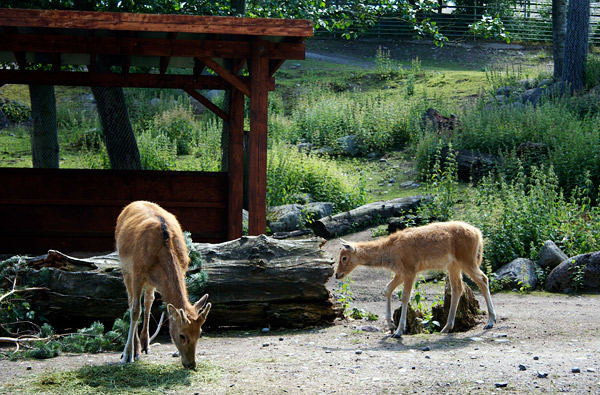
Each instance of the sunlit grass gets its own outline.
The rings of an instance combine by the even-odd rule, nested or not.
[[[197,360],[197,366],[195,371],[185,369],[178,363],[161,364],[143,361],[139,361],[132,364],[108,364],[97,366],[84,366],[76,370],[46,373],[21,382],[8,384],[1,388],[0,392],[19,393],[50,393],[73,394],[102,393],[158,393],[171,392],[175,393],[188,392],[202,392],[202,385],[217,382],[221,374],[221,369],[209,363]]]

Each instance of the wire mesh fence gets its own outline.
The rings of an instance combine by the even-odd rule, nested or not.
[[[527,1],[501,10],[503,22],[513,41],[534,42],[552,42],[552,3],[548,1],[535,2]],[[481,39],[469,32],[469,25],[480,20],[483,14],[495,16],[494,10],[486,10],[484,6],[475,1],[473,5],[462,5],[458,6],[452,3],[446,4],[436,13],[424,15],[439,26],[441,32],[452,40],[476,40]],[[379,19],[377,23],[365,32],[360,33],[360,37],[377,38],[410,38],[417,35],[411,25],[400,18],[395,16],[387,16]],[[600,45],[600,2],[591,3],[590,22],[590,43],[594,45]],[[334,37],[340,35],[341,31],[318,31],[317,36]]]

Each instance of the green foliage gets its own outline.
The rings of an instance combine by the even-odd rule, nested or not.
[[[482,37],[486,39],[494,39],[504,41],[507,43],[510,43],[510,35],[506,30],[503,22],[499,16],[492,17],[487,15],[482,15],[481,20],[469,25],[470,32],[478,36]]]
[[[456,190],[458,185],[457,178],[457,169],[456,154],[451,143],[444,145],[440,139],[434,156],[433,165],[430,172],[425,178],[427,182],[426,187],[426,194],[431,195],[433,200],[422,205],[418,210],[421,217],[426,219],[429,218],[439,221],[447,221],[454,217],[454,207],[456,199]],[[445,158],[442,158],[442,149],[446,153]]]
[[[498,176],[485,178],[469,197],[465,205],[465,211],[462,218],[480,228],[486,240],[484,259],[494,271],[507,262],[518,257],[528,257],[535,259],[545,240],[554,240],[568,256],[600,249],[600,208],[591,206],[591,201],[585,190],[577,190],[570,198],[565,197],[558,183],[557,177],[552,168],[533,168],[530,177],[521,168],[515,177]]]
[[[353,307],[349,315],[350,317],[351,318],[356,320],[365,319],[368,321],[375,321],[379,318],[377,314],[360,309],[356,307]]]
[[[364,181],[355,175],[344,174],[341,167],[331,160],[301,153],[294,147],[290,147],[283,144],[275,144],[269,153],[267,175],[267,201],[269,206],[295,203],[294,195],[301,193],[309,193],[315,201],[327,201],[333,203],[336,211],[345,211],[356,207],[364,203],[366,194],[364,188]]]
[[[30,119],[31,115],[31,111],[29,107],[23,104],[16,101],[10,100],[4,100],[0,98],[0,111],[4,113],[4,114],[8,120],[14,123],[18,123],[26,121]]]
[[[357,94],[350,92],[342,92],[336,93],[326,87],[313,86],[300,96],[291,116],[294,123],[294,132],[288,134],[289,141],[294,143],[303,139],[319,147],[332,147],[336,153],[343,153],[338,141],[342,137],[350,135],[357,136],[359,143],[359,155],[366,155],[370,152],[381,152],[408,142],[410,135],[407,126],[407,106],[398,106],[400,99],[396,94],[385,95],[381,92],[377,94]]]
[[[582,262],[576,263],[575,260],[572,260],[573,265],[570,269],[569,275],[573,284],[574,290],[575,292],[579,292],[584,289],[585,277],[585,271],[586,265]]]
[[[163,135],[168,136],[171,141],[175,144],[177,155],[187,155],[191,153],[191,148],[196,132],[197,125],[190,110],[182,107],[176,107],[174,109],[162,112],[156,115],[152,122],[151,129],[154,135]]]
[[[137,136],[137,142],[142,164],[142,168],[146,170],[169,170],[175,167],[174,159],[176,156],[176,148],[169,137],[161,133],[157,134],[149,132],[143,132]]]
[[[385,236],[389,234],[387,225],[381,225],[379,226],[371,229],[371,236],[374,238],[382,236]]]
[[[352,280],[350,276],[347,276],[346,278],[338,283],[338,294],[337,301],[342,304],[343,309],[346,316],[350,310],[351,304],[353,303],[354,299],[352,291],[350,289],[350,285],[352,284]]]
[[[584,84],[587,89],[594,88],[600,84],[600,56],[595,54],[589,54],[586,61],[585,67]]]
[[[200,299],[204,295],[208,279],[208,274],[202,270],[202,266],[203,260],[200,252],[196,248],[193,243],[190,232],[185,231],[184,236],[190,259],[189,271],[186,275],[186,283],[190,298],[193,303]]]
[[[423,316],[421,323],[426,333],[432,333],[438,330],[440,326],[439,322],[433,319],[433,315],[432,310],[434,306],[443,303],[442,299],[437,296],[431,306],[428,306],[426,302],[426,289],[421,285],[425,283],[425,278],[421,275],[420,278],[415,282],[411,299],[409,302],[412,308],[416,311],[420,312]],[[402,296],[402,290],[398,290],[398,298],[401,302]]]
[[[390,58],[390,49],[380,46],[378,46],[375,56],[375,71],[379,78],[383,80],[389,79],[401,72],[398,65]]]

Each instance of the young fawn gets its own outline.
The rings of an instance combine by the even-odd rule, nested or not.
[[[396,274],[387,285],[385,293],[387,299],[386,312],[386,319],[390,329],[395,329],[391,317],[391,295],[398,286],[403,283],[401,319],[393,337],[400,337],[406,330],[406,314],[412,289],[417,273],[426,270],[446,270],[449,275],[451,290],[451,303],[447,323],[441,332],[446,333],[453,329],[457,306],[463,292],[462,273],[467,274],[478,286],[486,301],[489,319],[485,329],[491,328],[495,321],[495,313],[491,298],[487,276],[480,269],[483,252],[483,242],[480,230],[464,222],[455,221],[451,222],[435,223],[424,226],[406,229],[379,240],[353,243],[340,239],[343,247],[339,256],[336,278],[341,279],[352,271],[358,265],[387,268]]]

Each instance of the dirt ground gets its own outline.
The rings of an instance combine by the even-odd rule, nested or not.
[[[503,293],[492,295],[500,319],[492,330],[483,330],[484,315],[480,325],[466,333],[422,335],[406,335],[401,339],[392,339],[385,329],[383,287],[390,277],[387,272],[358,268],[352,275],[351,289],[355,296],[354,306],[379,314],[379,319],[373,322],[341,320],[331,326],[295,331],[270,331],[264,334],[259,330],[216,332],[204,333],[197,348],[197,360],[209,362],[218,367],[220,373],[215,381],[199,388],[191,386],[184,391],[190,393],[357,393],[488,393],[494,391],[521,393],[565,392],[572,393],[600,393],[600,296],[570,296],[540,293],[527,294]],[[86,365],[114,364],[120,360],[118,352],[90,355],[65,355],[47,360],[8,361],[0,359],[0,392],[10,392],[11,384],[51,371],[74,370]],[[168,338],[162,338],[143,359],[158,363],[179,365],[179,359],[172,356],[175,349]],[[443,291],[442,283],[426,285],[427,298],[431,300]],[[339,247],[338,241],[331,241],[324,247],[334,254]],[[367,231],[347,237],[352,240],[369,238]],[[338,284],[333,279],[329,285],[334,291]],[[496,383],[507,383],[505,388],[496,388]],[[369,332],[367,326],[376,327],[378,332]],[[477,294],[481,307],[485,306],[481,295]],[[546,378],[539,378],[538,374],[548,373]],[[573,373],[572,368],[579,368],[581,373]]]

